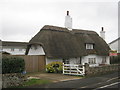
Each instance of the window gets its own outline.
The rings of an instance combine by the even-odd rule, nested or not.
[[[88,63],[91,64],[96,64],[96,58],[88,58]]]
[[[19,49],[19,51],[22,51],[22,49]]]
[[[86,44],[86,49],[93,49],[93,44]]]
[[[69,64],[69,60],[67,59],[63,59],[63,63],[65,64]]]
[[[102,64],[105,64],[106,62],[106,57],[102,57]]]
[[[14,51],[14,48],[11,48],[11,51]]]

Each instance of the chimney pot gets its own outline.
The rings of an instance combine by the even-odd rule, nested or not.
[[[69,11],[67,11],[67,15],[69,15]]]
[[[103,26],[102,28],[102,32],[104,30]]]

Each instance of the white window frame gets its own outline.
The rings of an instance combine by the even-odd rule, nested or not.
[[[91,64],[96,64],[96,58],[88,58],[88,63]]]
[[[86,49],[93,49],[93,44],[86,44]]]

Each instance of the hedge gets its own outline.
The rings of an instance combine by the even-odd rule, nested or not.
[[[47,63],[46,68],[48,73],[62,73],[63,69],[62,65],[63,67],[63,63],[61,62],[52,62],[48,64]]]
[[[25,68],[25,64],[24,59],[19,57],[15,57],[11,56],[12,57],[4,57],[6,56],[2,57],[2,72],[3,74],[10,73],[22,73],[23,72]]]

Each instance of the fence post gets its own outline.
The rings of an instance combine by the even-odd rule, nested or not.
[[[78,69],[78,65],[77,64],[77,69]],[[77,71],[77,76],[78,74],[78,70]]]
[[[85,65],[85,71],[84,71],[86,76],[87,74],[88,76],[89,68],[89,64],[85,63],[84,67]]]
[[[69,63],[70,73],[71,75],[71,65]]]
[[[83,74],[85,74],[85,65],[81,66],[83,67]]]
[[[63,64],[63,75],[64,73],[64,62]]]

